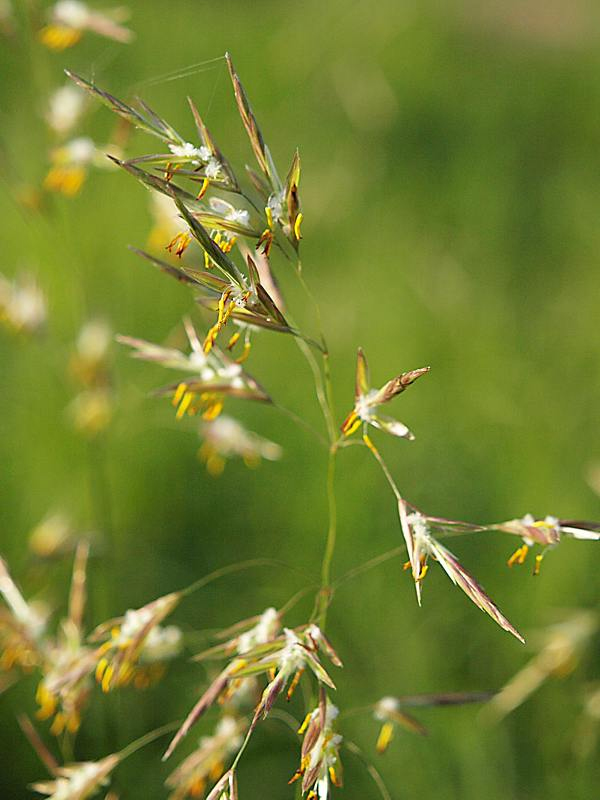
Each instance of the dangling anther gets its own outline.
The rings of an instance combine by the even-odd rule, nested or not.
[[[196,198],[197,200],[201,200],[204,196],[206,193],[208,189],[210,184],[210,180],[209,179],[205,177]]]
[[[522,565],[526,559],[529,549],[528,545],[524,544],[516,550],[507,561],[507,565],[511,567],[515,564]]]

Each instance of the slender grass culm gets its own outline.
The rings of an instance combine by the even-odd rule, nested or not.
[[[144,261],[180,283],[210,320],[205,330],[188,316],[180,322],[188,342],[184,350],[126,335],[116,336],[134,358],[163,366],[176,376],[156,391],[156,402],[170,402],[174,418],[200,417],[201,456],[210,475],[221,476],[228,459],[241,458],[248,465],[281,458],[281,446],[249,430],[228,413],[233,399],[285,411],[322,445],[328,456],[324,482],[329,506],[316,584],[307,583],[283,608],[273,605],[214,633],[209,647],[193,655],[197,664],[217,664],[181,721],[164,720],[163,726],[97,760],[74,760],[74,746],[94,694],[102,698],[127,686],[139,691],[169,678],[169,664],[182,656],[187,635],[171,618],[203,586],[233,572],[281,564],[276,560],[258,559],[225,565],[186,588],[174,590],[86,630],[87,570],[92,541],[82,536],[66,551],[74,553],[66,616],[53,626],[46,609],[24,597],[5,560],[0,559],[0,663],[7,688],[26,674],[36,674],[36,725],[24,711],[18,722],[52,779],[32,782],[31,789],[54,800],[82,800],[102,792],[111,799],[108,785],[124,759],[148,743],[165,736],[164,762],[180,757],[180,745],[206,714],[212,728],[174,766],[156,796],[234,800],[244,797],[243,775],[238,782],[238,767],[252,755],[248,745],[267,717],[281,722],[297,735],[297,768],[289,777],[288,797],[325,800],[342,788],[344,752],[366,766],[374,791],[384,798],[402,796],[398,787],[386,786],[373,760],[388,749],[399,727],[420,735],[427,731],[413,713],[423,707],[484,704],[483,714],[500,719],[517,707],[549,676],[567,671],[598,629],[597,613],[580,611],[548,631],[534,659],[499,692],[472,691],[376,697],[366,706],[343,709],[335,704],[336,687],[355,666],[352,655],[336,645],[336,630],[327,617],[339,586],[391,558],[401,558],[420,607],[429,570],[435,566],[501,629],[523,644],[526,639],[441,539],[496,531],[512,537],[517,547],[507,561],[510,568],[530,561],[533,573],[539,575],[545,555],[564,539],[600,540],[600,524],[532,515],[482,524],[438,517],[412,503],[377,445],[379,435],[410,441],[415,438],[407,425],[386,413],[406,390],[417,393],[423,381],[437,380],[428,366],[407,365],[407,370],[385,380],[372,380],[364,350],[348,351],[346,357],[356,363],[354,392],[338,409],[333,399],[328,342],[300,260],[304,216],[300,196],[301,162],[299,152],[292,153],[286,171],[276,166],[230,55],[225,55],[234,102],[257,163],[241,172],[232,165],[206,125],[200,110],[188,99],[196,134],[192,143],[142,100],[124,102],[89,78],[67,71],[70,82],[52,104],[49,123],[58,130],[88,102],[101,101],[125,124],[157,140],[156,151],[129,158],[112,150],[109,161],[150,191],[159,220],[151,248],[131,248]],[[345,502],[335,483],[337,464],[351,445],[372,460],[389,490],[389,502],[397,516],[397,540],[390,540],[391,550],[335,579],[333,568],[338,540],[338,506]],[[311,373],[323,425],[317,430],[282,407],[251,370],[257,331],[294,340]],[[95,432],[108,424],[115,403],[106,353],[109,331],[98,321],[83,329],[71,368],[82,391],[70,411],[80,430]],[[86,30],[123,43],[132,37],[119,15],[106,17],[62,0],[39,35],[46,46],[59,50],[74,44]],[[46,311],[37,285],[26,277],[13,283],[0,278],[0,311],[4,322],[14,330],[33,330],[44,324]],[[55,155],[45,182],[46,189],[76,196],[95,157],[81,140]],[[318,323],[315,330],[303,330],[287,305],[278,278],[285,270],[295,276]],[[345,720],[362,715],[378,722],[373,758],[346,737]],[[65,522],[54,518],[38,536],[42,549],[49,536],[56,551],[72,537]],[[92,450],[95,486],[102,495],[98,450]],[[309,596],[313,610],[298,620],[297,603]],[[284,796],[285,787],[263,786],[262,796]],[[291,714],[286,704],[295,695],[300,714]],[[100,496],[97,507],[107,513],[108,502]],[[55,757],[53,739],[58,741],[61,758]]]

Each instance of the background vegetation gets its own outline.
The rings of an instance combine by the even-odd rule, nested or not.
[[[42,121],[43,99],[69,66],[123,98],[138,92],[178,128],[193,134],[185,97],[191,95],[226,153],[237,163],[251,158],[222,60],[179,80],[152,80],[230,50],[277,162],[286,166],[296,145],[301,150],[304,273],[320,302],[329,341],[339,420],[351,407],[356,346],[364,346],[375,380],[430,363],[432,373],[397,402],[396,414],[415,431],[417,442],[381,441],[381,448],[407,498],[433,514],[485,522],[531,513],[593,519],[599,514],[600,340],[598,336],[600,217],[600,58],[597,8],[581,0],[472,3],[318,2],[205,2],[130,0],[136,42],[124,47],[88,35],[74,50],[50,54],[22,27],[0,46],[2,272],[32,269],[49,298],[47,335],[35,341],[0,336],[0,504],[3,553],[28,594],[50,592],[61,609],[69,561],[42,568],[27,554],[27,534],[51,509],[66,508],[82,529],[102,532],[106,549],[93,561],[91,624],[185,584],[221,565],[252,556],[278,556],[295,569],[258,571],[224,579],[185,602],[174,619],[187,628],[214,629],[283,602],[308,581],[317,581],[326,523],[325,459],[304,432],[268,408],[239,408],[249,426],[283,445],[285,458],[252,471],[235,462],[216,481],[197,460],[195,421],[175,422],[169,403],[146,396],[165,376],[113,347],[117,414],[106,436],[92,444],[74,433],[64,411],[75,394],[66,366],[79,327],[89,316],[102,315],[117,332],[163,341],[194,306],[188,292],[135,258],[125,245],[145,245],[151,225],[147,192],[125,174],[95,171],[75,199],[46,195],[40,211],[26,210],[17,200],[25,186],[41,185],[51,144]],[[500,687],[534,652],[500,631],[438,573],[428,578],[423,610],[416,607],[412,582],[397,559],[346,584],[335,598],[328,630],[348,668],[339,679],[339,706],[361,706],[385,694]],[[474,708],[422,712],[429,739],[399,735],[378,765],[394,797],[447,798],[591,798],[600,779],[597,751],[581,762],[571,749],[586,684],[597,680],[600,655],[596,650],[564,681],[552,681],[496,728],[481,724]],[[453,548],[526,636],[571,608],[598,606],[598,547],[568,540],[545,560],[540,578],[504,565],[514,543],[500,534],[479,534],[456,541]],[[340,453],[338,575],[402,542],[394,504],[377,466],[359,447]],[[184,661],[141,700],[129,689],[96,701],[76,747],[78,757],[97,757],[187,710],[205,674]],[[257,338],[250,369],[280,402],[320,424],[309,373],[290,340],[265,334]],[[240,776],[243,798],[287,798],[298,744],[272,724],[256,740]],[[13,721],[16,708],[34,708],[27,684],[0,696],[3,798],[29,797],[23,786],[44,774]],[[115,783],[123,798],[165,797],[159,744],[141,751],[118,771]],[[369,777],[347,756],[345,798],[375,797]],[[351,735],[373,758],[377,723],[357,717],[348,722]],[[96,142],[106,141],[115,124],[110,112],[97,110],[86,125]],[[302,317],[303,298],[280,262],[278,272],[295,315]],[[128,153],[149,152],[143,134],[134,135]]]

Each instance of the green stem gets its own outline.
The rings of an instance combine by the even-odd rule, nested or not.
[[[178,721],[169,723],[145,734],[128,745],[119,752],[119,760],[121,761],[128,757],[141,748],[161,737],[166,734],[178,729],[181,725],[181,721]]]
[[[331,566],[336,544],[337,532],[337,508],[335,492],[335,468],[336,464],[337,444],[333,443],[330,448],[327,475],[327,492],[329,515],[329,519],[325,550],[321,570],[321,586],[319,592],[317,604],[317,618],[320,626],[323,630],[326,625],[327,613],[331,598],[332,589],[331,582]]]
[[[256,567],[289,567],[289,565],[274,559],[259,558],[231,564],[218,569],[208,575],[204,576],[179,592],[180,597],[184,597],[227,575],[247,570]]]
[[[330,390],[327,389],[326,384],[318,364],[310,347],[302,338],[294,337],[297,345],[304,356],[313,374],[316,394],[327,428],[330,443],[334,442],[336,438],[335,424],[332,410],[329,403],[329,398]],[[324,363],[328,357],[326,349],[322,354]]]
[[[406,549],[406,545],[400,545],[348,571],[334,582],[333,587],[335,590],[346,582],[384,563],[405,553]]]
[[[336,457],[340,444],[335,423],[334,402],[330,368],[329,351],[323,331],[322,320],[319,306],[304,278],[300,260],[296,266],[296,275],[301,286],[314,308],[320,338],[322,345],[322,370],[318,365],[311,348],[303,341],[297,338],[298,345],[313,373],[317,398],[322,411],[329,439],[329,453],[327,473],[328,524],[325,547],[321,568],[321,586],[317,595],[313,614],[322,629],[326,627],[327,611],[330,604],[332,591],[331,580],[331,568],[337,539],[337,508],[335,492],[335,467]]]

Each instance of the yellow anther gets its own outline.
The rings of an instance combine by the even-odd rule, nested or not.
[[[348,436],[355,432],[360,425],[361,421],[354,409],[347,417],[343,423],[341,429],[344,435]]]
[[[210,779],[214,782],[218,781],[222,775],[224,771],[224,765],[222,761],[217,761],[210,769],[209,775]]]
[[[527,556],[529,549],[528,545],[524,544],[516,550],[507,561],[507,566],[512,567],[515,563],[521,565],[523,564]]]
[[[56,715],[50,728],[50,733],[55,736],[59,736],[65,728],[67,720],[64,713],[60,712],[56,714]]]
[[[169,252],[173,252],[175,249],[175,255],[180,258],[189,245],[192,240],[191,234],[184,232],[179,232],[169,243],[166,248]]]
[[[205,177],[203,181],[202,185],[196,199],[199,200],[203,198],[206,193],[208,189],[210,184],[210,180],[209,179]]]
[[[250,353],[251,347],[251,342],[245,342],[243,351],[241,355],[236,359],[236,363],[241,364],[246,361]]]
[[[246,667],[248,663],[246,659],[240,658],[235,663],[230,671],[232,675],[242,670]]]
[[[103,692],[108,693],[110,689],[110,686],[114,671],[113,665],[109,665],[104,672],[101,683],[101,687]]]
[[[179,404],[183,396],[187,390],[187,385],[182,381],[177,387],[173,396],[172,401],[172,405],[176,408]]]
[[[205,354],[209,353],[213,346],[221,326],[217,323],[208,330],[203,345],[203,351]]]
[[[66,725],[67,731],[72,734],[76,733],[78,731],[81,724],[81,719],[79,714],[75,709],[67,718]]]
[[[380,731],[376,744],[376,749],[379,754],[384,753],[387,749],[393,737],[394,731],[394,724],[388,721],[384,723]]]
[[[273,225],[273,218],[272,211],[270,207],[271,206],[266,206],[265,209],[265,213],[267,221],[268,226],[272,231]]]
[[[59,25],[50,25],[45,27],[40,31],[39,36],[40,41],[48,48],[59,51],[73,46],[79,41],[82,35],[81,31],[70,27]]]
[[[305,717],[302,724],[298,730],[297,733],[301,735],[304,734],[312,715],[312,712],[308,712],[308,713]]]
[[[176,419],[181,419],[185,414],[192,401],[194,396],[192,392],[187,391],[184,395],[180,403],[176,413]]]
[[[235,345],[239,339],[241,335],[242,334],[238,331],[231,336],[227,345],[227,350],[232,350]]]
[[[211,403],[208,406],[205,410],[202,415],[202,419],[207,421],[211,421],[218,417],[221,412],[223,408],[223,402],[220,400],[216,400]]]
[[[218,304],[218,315],[217,324],[222,323],[224,318],[225,312],[225,305],[231,294],[231,289],[227,288],[222,294],[219,299]]]
[[[55,712],[57,705],[57,699],[53,694],[49,692],[43,683],[40,683],[36,692],[36,700],[40,706],[39,710],[37,711],[36,716],[38,719],[45,720],[49,718]]]
[[[45,177],[43,185],[45,190],[59,192],[67,196],[71,197],[77,194],[82,186],[86,176],[85,168],[78,166],[57,166],[51,168]]]
[[[269,255],[273,241],[273,232],[268,228],[263,231],[258,241],[257,250],[261,245],[263,248],[263,252],[265,256]]]
[[[293,695],[295,690],[296,689],[304,671],[304,669],[298,669],[295,674],[293,679],[288,689],[286,696],[287,701],[289,701]]]
[[[543,559],[543,554],[537,554],[535,557],[535,563],[533,573],[535,575],[539,575],[541,566],[541,563]]]
[[[109,661],[105,658],[101,658],[98,662],[96,667],[95,674],[96,681],[101,682],[103,678],[105,672],[108,666]]]
[[[207,251],[204,251],[204,257],[205,269],[210,270],[212,266],[212,263]]]
[[[134,669],[130,662],[124,661],[120,667],[118,674],[117,681],[119,685],[126,685],[130,680],[133,674]]]
[[[303,215],[300,211],[297,216],[294,225],[294,234],[296,239],[299,240],[302,238],[301,234],[300,229],[303,219]]]
[[[193,782],[188,788],[188,792],[191,797],[199,797],[204,794],[206,783],[204,779],[200,778],[196,778]]]
[[[330,766],[328,770],[330,778],[334,786],[338,787],[341,786],[341,782],[337,775],[336,770],[335,772],[335,768],[332,764],[332,766]]]
[[[407,561],[403,563],[403,570],[406,571],[410,569],[411,569],[412,565],[410,560]]]
[[[429,565],[422,563],[420,572],[417,578],[416,577],[416,581],[422,581],[426,575],[429,568]]]

